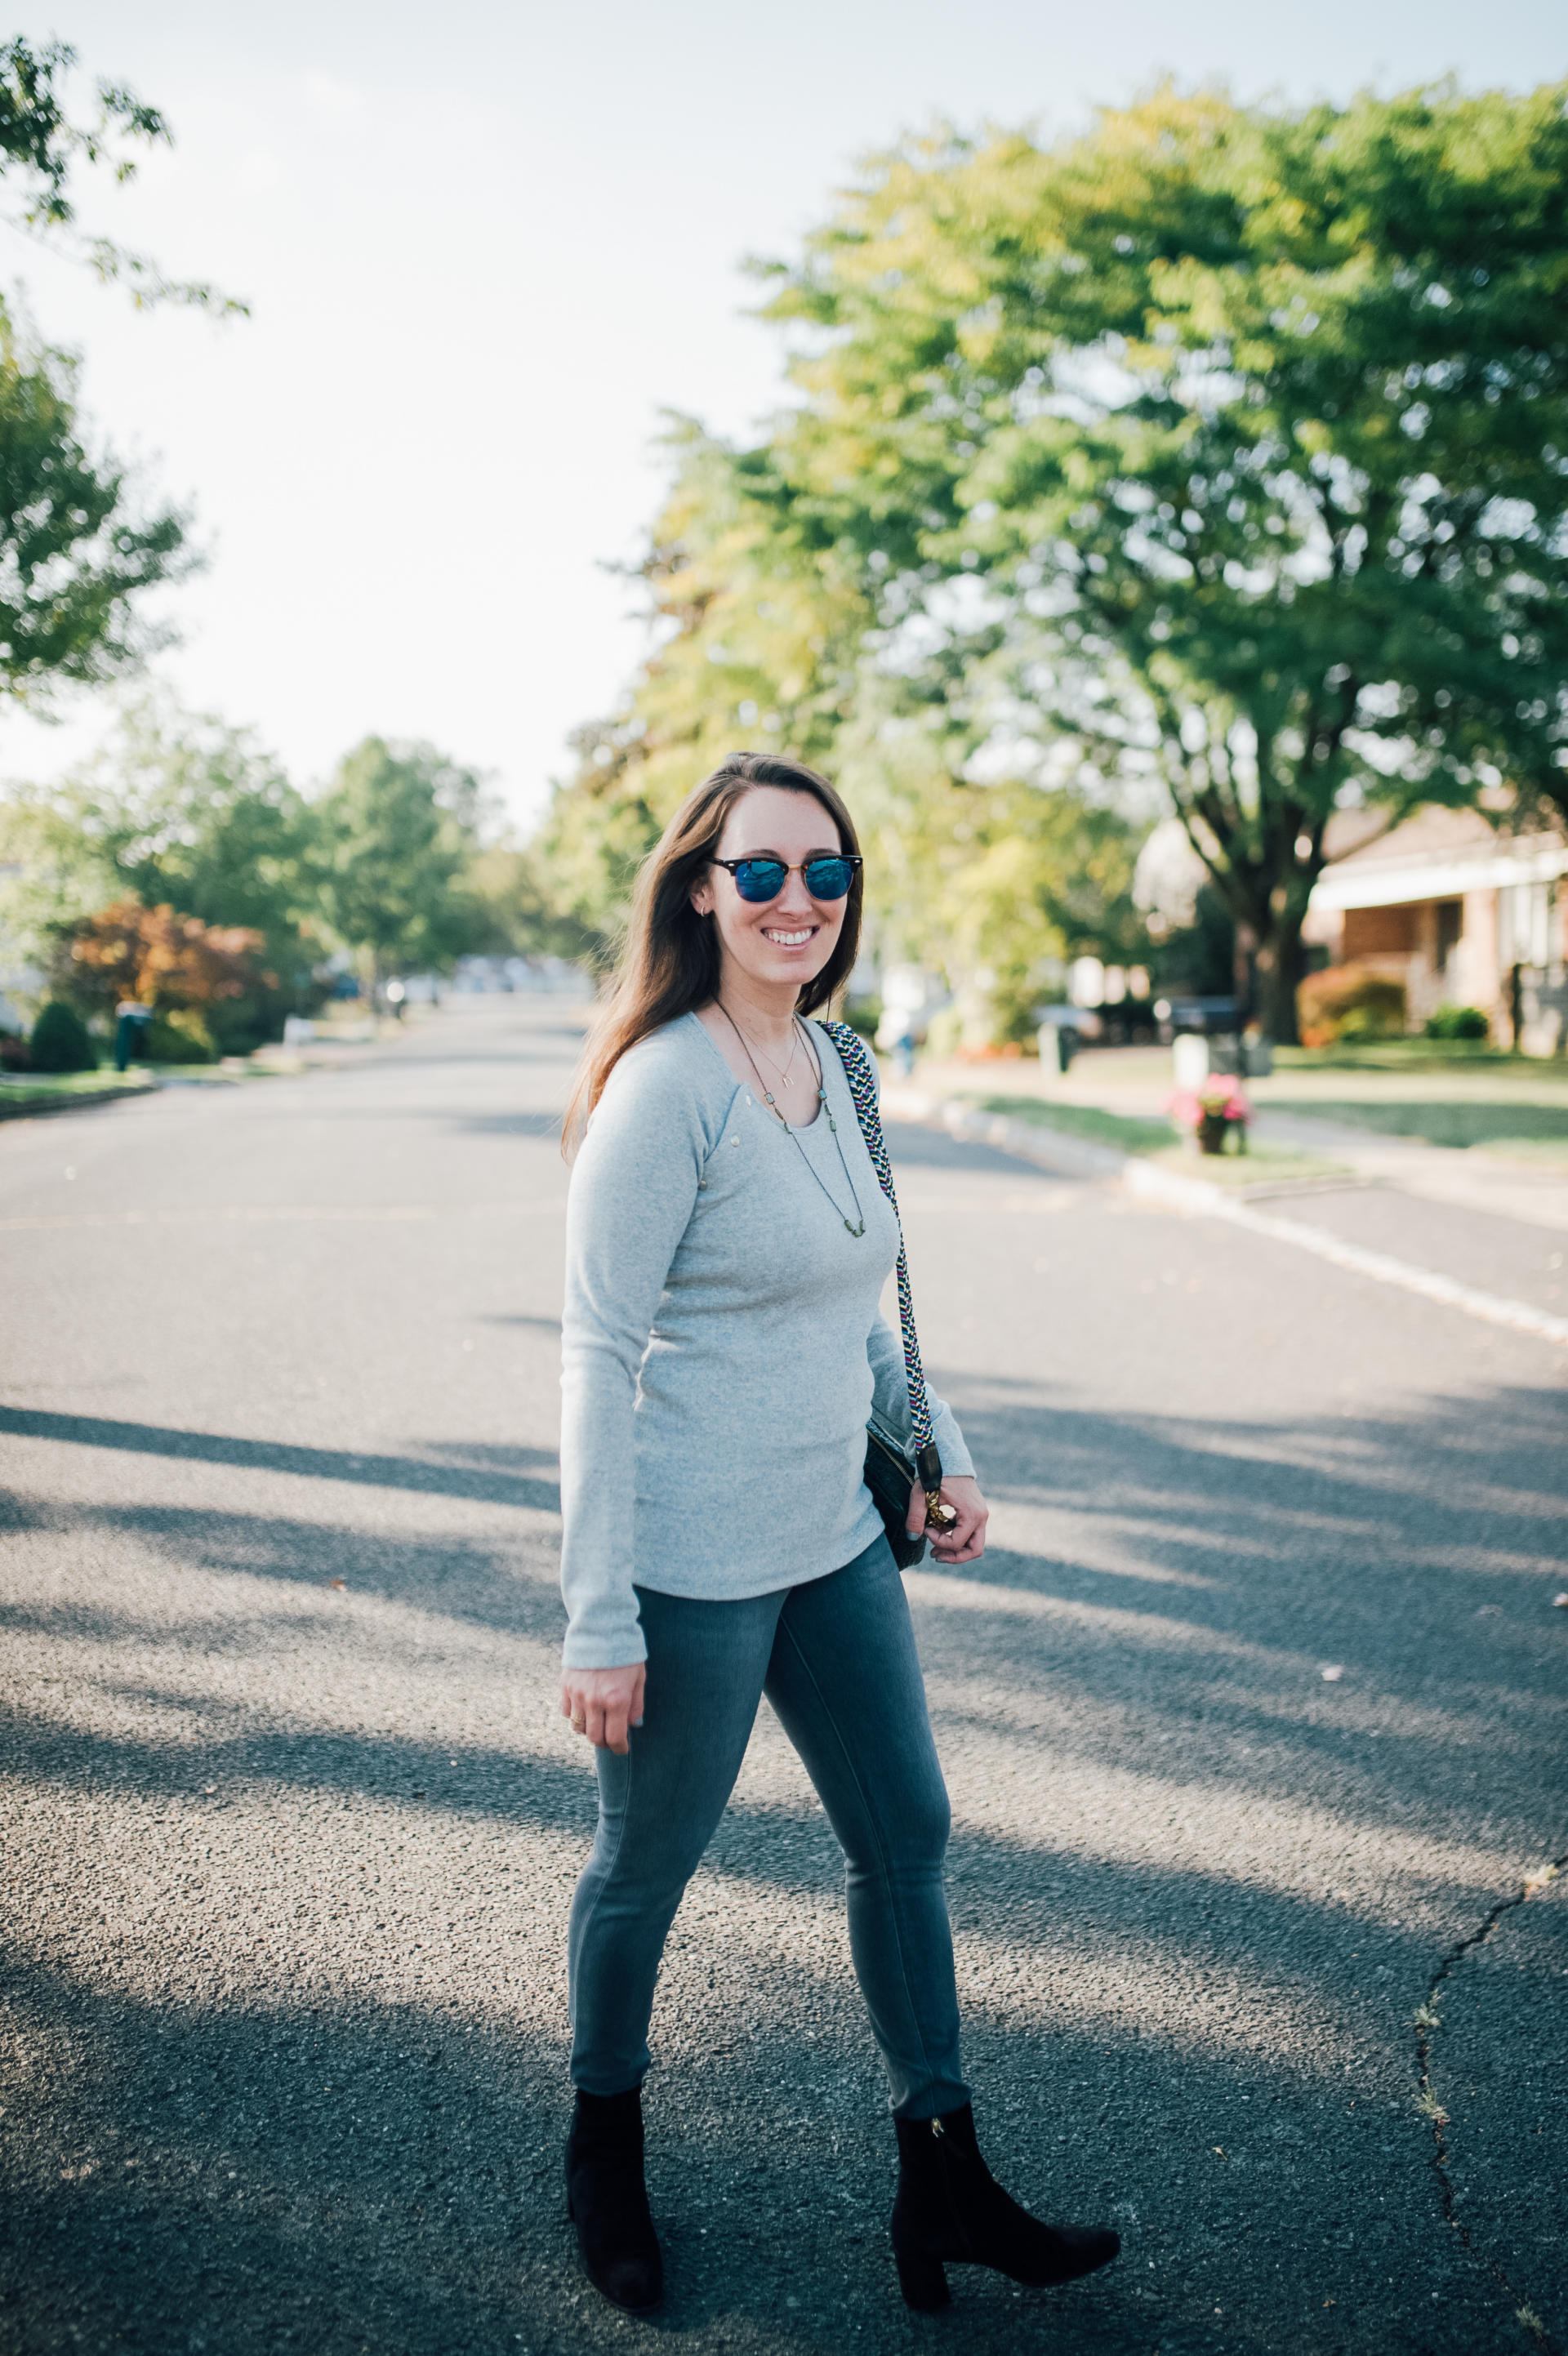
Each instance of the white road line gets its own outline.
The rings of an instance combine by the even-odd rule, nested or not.
[[[1458,1310],[1483,1322],[1530,1333],[1561,1347],[1568,1347],[1568,1319],[1462,1283],[1435,1271],[1340,1239],[1315,1226],[1229,1199],[1210,1184],[1003,1116],[990,1116],[957,1100],[943,1102],[912,1093],[889,1104],[889,1115],[941,1129],[961,1139],[988,1143],[1064,1176],[1117,1178],[1127,1191],[1184,1215],[1222,1219],[1308,1252],[1344,1269]]]
[[[1226,1219],[1252,1231],[1306,1250],[1336,1265],[1459,1310],[1484,1322],[1529,1333],[1562,1346],[1568,1346],[1568,1319],[1462,1283],[1437,1272],[1340,1239],[1305,1223],[1221,1200],[1202,1207],[1203,1215]]]

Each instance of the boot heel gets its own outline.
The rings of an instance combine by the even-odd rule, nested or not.
[[[896,2251],[895,2254],[901,2291],[908,2306],[916,2311],[929,2312],[938,2310],[951,2303],[942,2262],[918,2251]]]

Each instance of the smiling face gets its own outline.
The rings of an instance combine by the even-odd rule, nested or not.
[[[792,1000],[801,987],[822,970],[838,943],[848,901],[814,901],[799,872],[789,873],[777,899],[758,906],[743,900],[729,872],[713,865],[692,891],[692,904],[701,914],[712,913],[721,943],[722,978],[738,980],[750,996]],[[813,854],[838,854],[843,848],[837,825],[826,809],[810,793],[758,785],[732,806],[714,855],[717,860],[775,856],[795,872]]]

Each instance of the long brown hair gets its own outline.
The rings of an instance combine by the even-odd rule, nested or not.
[[[625,944],[611,989],[591,1031],[564,1122],[563,1151],[570,1158],[617,1063],[627,1051],[655,1030],[714,1000],[722,965],[714,919],[693,909],[690,894],[714,856],[731,810],[753,787],[768,786],[807,794],[817,800],[834,822],[843,852],[858,853],[858,839],[849,812],[835,788],[822,775],[789,757],[742,752],[730,755],[682,804],[638,874]],[[854,868],[842,929],[828,961],[800,992],[799,1012],[806,1015],[828,1002],[850,974],[857,955],[863,901],[863,869]]]

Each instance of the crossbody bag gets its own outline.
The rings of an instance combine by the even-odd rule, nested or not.
[[[879,1512],[896,1564],[905,1569],[922,1560],[926,1551],[926,1537],[909,1537],[906,1525],[912,1486],[918,1480],[926,1496],[929,1526],[938,1530],[951,1527],[958,1516],[940,1495],[943,1470],[936,1442],[915,1322],[901,1220],[897,1273],[899,1312],[915,1454],[912,1460],[899,1440],[874,1417],[868,1421],[864,1478]],[[875,1173],[897,1220],[898,1208],[879,1114],[875,1070],[862,1040],[849,1024],[829,1022],[822,1025],[840,1054],[861,1130]]]

